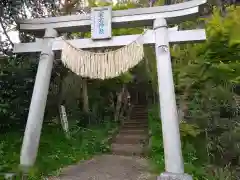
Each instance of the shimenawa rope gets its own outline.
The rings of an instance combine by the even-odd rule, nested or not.
[[[136,40],[127,45],[116,50],[107,52],[101,53],[92,52],[76,48],[64,39],[64,43],[62,51],[61,59],[64,65],[72,71],[78,75],[94,79],[107,79],[116,77],[127,71],[131,68],[135,66],[143,59],[144,53],[143,48],[143,44],[138,42],[139,38],[147,31],[144,31]]]

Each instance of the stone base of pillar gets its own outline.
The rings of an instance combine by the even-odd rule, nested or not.
[[[163,173],[159,176],[158,176],[157,180],[193,180],[192,176],[191,176],[187,174],[183,174],[171,173],[165,172]]]

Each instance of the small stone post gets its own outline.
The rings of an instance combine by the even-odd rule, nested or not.
[[[192,180],[192,177],[184,173],[184,167],[182,155],[181,146],[178,117],[176,103],[175,95],[173,78],[171,61],[169,44],[168,31],[167,24],[165,19],[157,19],[154,21],[155,39],[155,46],[157,65],[158,80],[159,88],[160,108],[162,127],[163,138],[164,148],[165,168],[165,172],[161,174],[158,178],[158,180]]]
[[[41,53],[34,87],[32,97],[26,126],[24,136],[21,152],[20,162],[20,166],[24,172],[28,172],[29,168],[30,168],[34,165],[37,155],[40,137],[46,104],[50,81],[54,57],[54,53],[52,50],[52,44],[54,39],[57,35],[56,30],[52,29],[46,29],[43,41],[43,46],[42,44],[43,49]]]

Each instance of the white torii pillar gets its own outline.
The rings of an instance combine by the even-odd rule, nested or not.
[[[166,172],[162,173],[158,179],[161,180],[192,180],[191,176],[187,174],[184,174],[184,166],[181,147],[181,142],[180,137],[178,116],[176,102],[173,77],[171,60],[169,44],[169,38],[166,20],[162,18],[154,20],[155,40],[155,49],[157,64],[158,86],[159,91],[160,109],[161,119],[162,125],[163,141],[164,147],[165,169]]]
[[[41,53],[36,77],[32,96],[27,122],[25,130],[23,142],[21,151],[20,162],[20,168],[24,171],[28,172],[29,168],[33,166],[35,162],[38,150],[39,143],[42,126],[44,115],[47,98],[52,70],[53,63],[54,57],[54,53],[52,50],[53,39],[57,36],[57,31],[51,28],[45,30],[45,33],[42,44],[43,49]]]

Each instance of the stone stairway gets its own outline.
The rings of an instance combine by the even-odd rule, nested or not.
[[[74,165],[63,168],[60,173],[58,177],[51,177],[47,180],[88,180],[92,179],[105,180],[156,180],[157,176],[151,173],[149,168],[150,166],[146,158],[141,157],[144,153],[144,144],[148,144],[147,107],[138,105],[133,107],[133,108],[130,120],[127,120],[120,129],[116,137],[114,137],[112,147],[112,154],[96,156],[89,160],[82,161]]]
[[[133,156],[144,156],[146,151],[145,151],[147,146],[146,145],[148,142],[148,127],[147,114],[147,110],[146,106],[140,105],[134,105],[132,111],[131,115],[128,121],[127,119],[120,128],[119,132],[115,138],[113,140],[112,147],[111,145],[112,154],[118,155]]]

